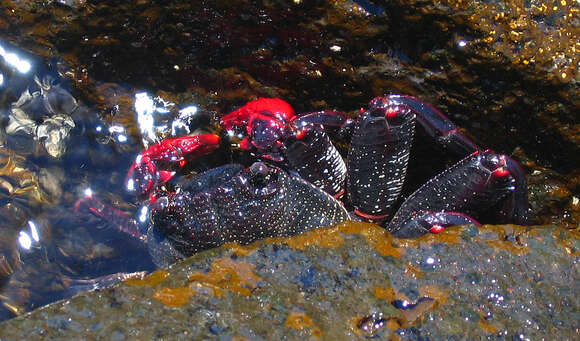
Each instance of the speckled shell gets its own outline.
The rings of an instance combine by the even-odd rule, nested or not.
[[[162,265],[170,263],[173,259],[191,255],[199,251],[219,246],[228,242],[247,244],[262,238],[294,235],[314,228],[332,225],[347,220],[349,215],[339,201],[311,184],[276,168],[269,168],[269,175],[266,183],[261,183],[259,187],[252,184],[250,172],[239,165],[226,165],[201,174],[181,186],[181,190],[159,199],[157,206],[152,211],[149,233],[151,252],[157,263]]]

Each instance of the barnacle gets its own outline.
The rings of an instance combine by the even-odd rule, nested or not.
[[[40,90],[31,92],[30,89],[26,89],[20,96],[18,100],[11,105],[8,123],[5,129],[7,135],[11,135],[22,134],[31,136],[36,140],[41,141],[47,153],[53,157],[58,158],[62,156],[66,150],[66,145],[70,132],[75,126],[74,121],[70,115],[78,108],[78,104],[75,98],[67,91],[58,85],[55,84],[53,79],[49,77],[45,77],[41,82],[36,76],[35,81]]]
[[[44,142],[44,146],[49,155],[57,158],[63,155],[66,150],[66,146],[65,142],[67,139],[71,130],[75,127],[75,124],[71,117],[66,115],[58,114],[47,118],[36,128],[36,138]]]

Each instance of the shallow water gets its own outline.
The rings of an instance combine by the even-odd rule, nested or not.
[[[80,1],[60,2],[2,2],[4,10],[0,15],[0,146],[0,301],[0,321],[91,287],[86,280],[114,273],[154,269],[145,247],[95,217],[74,213],[74,202],[90,193],[139,218],[139,201],[124,191],[124,176],[138,152],[155,141],[168,136],[192,132],[199,128],[214,130],[211,120],[260,95],[286,98],[299,112],[326,109],[342,110],[353,114],[373,97],[390,92],[408,93],[432,102],[463,128],[477,143],[514,156],[529,174],[530,196],[535,222],[577,229],[580,219],[580,139],[577,53],[578,31],[577,15],[578,2],[540,11],[541,4],[534,2],[524,5],[474,1],[468,6],[436,2],[273,2],[202,3],[185,5],[174,1],[163,6],[147,1],[120,5],[105,1],[95,5]],[[430,147],[430,140],[419,132],[406,189],[407,193],[453,160],[441,161],[442,153]],[[545,39],[535,55],[528,43],[542,34],[553,38],[559,30],[569,38]],[[155,127],[145,128],[138,120],[148,108],[154,111]]]

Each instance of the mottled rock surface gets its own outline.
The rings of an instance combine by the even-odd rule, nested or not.
[[[154,339],[161,338],[182,339],[201,338],[252,339],[362,339],[369,336],[384,338],[396,336],[403,340],[434,339],[550,339],[556,335],[559,340],[577,340],[580,332],[580,287],[573,284],[580,279],[580,241],[568,231],[554,226],[523,228],[509,225],[453,228],[436,237],[430,236],[414,240],[395,240],[378,226],[364,223],[345,223],[333,228],[318,230],[298,237],[262,241],[247,247],[229,246],[201,253],[167,270],[160,270],[143,279],[132,279],[108,289],[79,295],[71,299],[53,304],[0,324],[0,339],[6,340],[53,338],[60,339]]]

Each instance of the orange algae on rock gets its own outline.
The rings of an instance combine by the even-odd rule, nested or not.
[[[393,301],[395,298],[396,294],[394,289],[390,287],[384,287],[375,286],[373,290],[374,296],[380,299],[384,299],[389,302]]]
[[[529,228],[530,227],[524,226],[510,224],[494,225],[484,224],[478,228],[479,232],[482,233],[495,232],[504,236],[508,234],[522,234],[528,232]]]
[[[417,304],[413,309],[405,310],[401,311],[400,315],[402,320],[404,321],[403,325],[411,325],[417,321],[423,316],[427,313],[435,309],[439,305],[437,300],[430,301],[432,300],[426,300]]]
[[[568,256],[572,257],[576,257],[580,256],[580,251],[575,245],[577,240],[575,238],[577,237],[572,234],[572,237],[568,238],[562,237],[562,235],[563,231],[557,231],[559,232],[555,232],[556,244],[561,247],[565,251]]]
[[[188,287],[178,287],[176,288],[163,288],[158,290],[154,292],[153,298],[161,302],[167,306],[174,307],[178,307],[182,306],[188,302],[191,296],[195,292],[192,288]]]
[[[249,339],[247,337],[239,335],[236,335],[232,337],[232,341],[248,341]]]
[[[441,232],[437,234],[428,233],[422,236],[417,238],[407,239],[395,239],[398,245],[405,248],[418,248],[422,244],[446,243],[453,244],[459,243],[461,239],[461,235],[463,228],[460,226],[455,226],[446,228]]]
[[[433,300],[425,300],[417,304],[413,309],[400,311],[399,318],[392,321],[397,322],[399,326],[407,326],[412,324],[425,314],[433,310],[441,304],[446,304],[448,297],[448,293],[435,286],[426,285],[419,288],[419,292],[421,297],[431,298]],[[385,300],[390,303],[394,300],[402,300],[411,302],[412,300],[407,297],[404,293],[396,290],[396,289],[388,287],[377,287],[374,288],[374,294],[377,298]]]
[[[424,273],[418,268],[409,263],[405,265],[405,275],[409,277],[422,278],[424,277]]]
[[[383,228],[377,224],[349,221],[336,225],[340,232],[347,234],[359,234],[364,236],[368,244],[376,250],[382,256],[400,257],[403,253],[404,249],[396,247],[394,245],[395,238]]]
[[[375,297],[386,300],[390,302],[396,299],[411,301],[404,293],[390,287],[384,287],[376,286],[373,290]],[[433,299],[441,304],[446,304],[449,294],[445,291],[435,286],[430,285],[426,285],[419,288],[419,292],[422,297],[428,297]]]
[[[319,246],[329,248],[334,248],[338,247],[342,244],[343,240],[339,233],[339,229],[336,227],[329,227],[327,228],[322,228],[309,231],[295,236],[282,238],[268,238],[270,242],[278,244],[283,243],[294,249],[304,250],[310,246]]]
[[[480,233],[485,233],[492,232],[497,234],[497,239],[483,239],[488,245],[496,248],[505,250],[519,256],[523,255],[529,252],[529,247],[525,242],[525,237],[520,238],[520,236],[526,235],[528,228],[516,225],[507,224],[505,225],[482,225],[479,229]],[[510,234],[516,234],[516,243],[511,241],[506,237]]]
[[[407,310],[400,310],[398,319],[396,319],[401,327],[412,325],[428,312],[432,311],[440,305],[446,303],[448,296],[446,292],[434,286],[427,285],[419,288],[419,292],[421,297],[431,298],[433,300],[427,300],[419,301],[417,305],[411,309]],[[412,302],[404,293],[389,288],[391,292],[385,298],[390,302],[396,299]],[[380,298],[377,294],[377,290],[375,288],[375,295]]]
[[[488,322],[485,318],[484,314],[480,313],[477,314],[480,316],[480,319],[477,323],[478,328],[482,329],[485,332],[489,334],[495,334],[498,332],[498,328],[494,325]]]
[[[211,265],[211,270],[207,273],[196,272],[189,276],[189,281],[195,282],[195,286],[211,289],[214,296],[223,296],[223,290],[232,291],[242,295],[249,296],[262,278],[254,274],[253,270],[255,266],[250,263],[232,260],[231,258],[221,258],[215,260]]]
[[[399,318],[393,317],[389,317],[391,318],[387,318],[387,320],[386,327],[394,331],[403,327],[403,324]],[[400,340],[400,338],[396,335],[395,334],[391,340]]]
[[[368,316],[364,316],[358,315],[348,320],[348,328],[355,334],[361,336],[370,337],[374,337],[377,335],[371,334],[369,335],[362,327],[363,322]],[[386,320],[385,326],[392,331],[394,331],[403,327],[403,323],[399,317],[393,316],[387,316],[383,318]],[[389,340],[400,340],[397,335],[390,335]]]
[[[313,336],[320,338],[323,333],[320,328],[317,327],[311,318],[307,315],[303,313],[297,312],[291,312],[288,316],[285,322],[285,327],[297,330],[302,330],[310,328],[310,331]]]
[[[156,286],[169,276],[169,273],[165,270],[158,270],[143,278],[131,278],[124,281],[124,283],[131,286],[152,287]]]
[[[383,228],[376,224],[361,222],[348,221],[330,227],[320,228],[302,233],[296,236],[276,238],[266,238],[266,242],[277,244],[285,244],[292,248],[303,250],[311,246],[318,246],[328,248],[336,248],[343,244],[343,238],[341,234],[358,234],[364,236],[368,244],[383,256],[387,256],[400,257],[404,250],[394,246],[394,242],[395,238]]]
[[[162,288],[154,292],[153,297],[155,299],[170,307],[178,307],[183,305],[189,301],[190,296],[194,293],[193,289],[186,287],[178,287],[176,288]],[[169,272],[165,270],[158,270],[143,278],[133,278],[125,280],[124,283],[130,286],[149,287],[154,287],[161,283],[169,276]]]
[[[252,254],[257,248],[257,243],[255,243],[248,245],[241,245],[238,243],[227,243],[223,245],[224,248],[228,248],[232,250],[232,252],[239,256],[244,257],[246,257]]]

